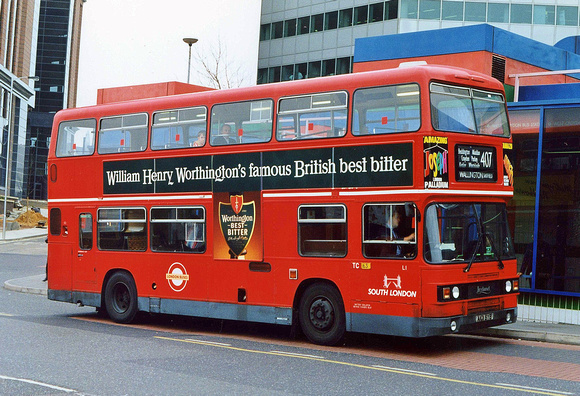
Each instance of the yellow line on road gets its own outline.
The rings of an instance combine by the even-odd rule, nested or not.
[[[195,344],[211,347],[227,349],[242,352],[266,355],[297,359],[302,359],[315,361],[369,370],[379,371],[431,379],[467,385],[479,386],[483,387],[529,393],[556,396],[562,396],[562,393],[558,393],[554,392],[533,390],[495,384],[488,384],[476,382],[460,380],[435,376],[427,374],[398,370],[393,368],[389,368],[374,366],[368,366],[359,364],[330,360],[313,356],[303,355],[291,355],[274,351],[265,351],[255,350],[225,345],[215,344],[211,344],[201,341],[158,336],[153,337],[163,340]]]
[[[13,315],[5,313],[0,312],[0,316],[12,317]]]

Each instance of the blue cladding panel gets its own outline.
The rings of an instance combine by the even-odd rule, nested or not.
[[[566,56],[567,52],[561,49],[548,45],[539,42],[498,28],[494,28],[494,39],[493,52],[506,57],[512,59],[549,70],[563,70],[567,68],[566,65],[567,61]]]
[[[363,62],[394,59],[400,59],[424,56],[469,52],[485,50],[491,52],[493,40],[493,27],[485,24],[462,27],[382,36],[357,39],[355,43],[354,62]]]
[[[567,100],[580,98],[580,83],[570,83],[568,84],[542,85],[532,86],[521,86],[520,88],[519,99],[521,102],[538,100],[545,101],[566,99]]]
[[[480,51],[485,51],[499,55],[548,70],[580,69],[580,55],[554,46],[550,46],[487,24],[476,25],[445,29],[407,33],[357,39],[355,45],[354,62],[363,62],[410,58]],[[573,37],[569,42],[562,39],[561,46],[567,49],[572,49],[580,48],[580,42],[578,37]]]

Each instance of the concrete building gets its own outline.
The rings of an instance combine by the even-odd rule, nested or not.
[[[387,1],[365,0],[262,0],[258,72],[258,83],[262,83],[346,73],[352,71],[352,59],[356,39],[360,38],[430,30],[486,23],[551,46],[565,37],[580,35],[579,20],[580,1],[557,2],[553,0],[542,1],[540,5],[527,0],[460,1],[450,0],[391,0]]]

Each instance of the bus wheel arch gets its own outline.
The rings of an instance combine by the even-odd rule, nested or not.
[[[129,323],[133,321],[138,311],[138,295],[135,281],[132,275],[127,270],[110,270],[107,274],[103,283],[102,300],[101,307],[104,307],[109,317],[114,321],[118,323]]]
[[[311,342],[321,345],[335,345],[342,341],[346,332],[346,318],[343,299],[338,287],[332,282],[321,279],[312,279],[302,283],[299,287],[295,296],[294,303],[294,309],[298,322],[303,333]]]

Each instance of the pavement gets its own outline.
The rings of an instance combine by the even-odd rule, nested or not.
[[[503,338],[537,341],[580,346],[580,325],[562,324],[544,323],[525,321],[520,320],[515,323],[490,328],[478,331],[474,334],[480,335]],[[9,280],[3,283],[4,288],[8,290],[25,293],[43,295],[47,295],[47,283],[43,281],[45,274],[40,274],[32,276]],[[16,240],[28,239],[47,235],[47,228],[31,228],[11,231],[6,231],[6,240],[0,240],[0,244],[6,243],[10,243]]]

